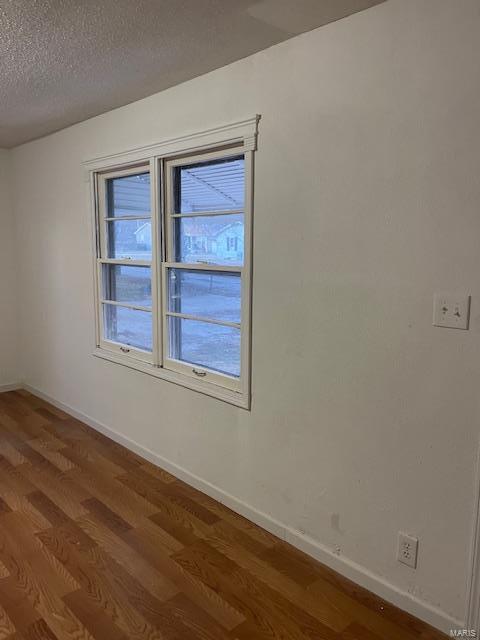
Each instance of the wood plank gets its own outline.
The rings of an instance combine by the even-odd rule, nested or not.
[[[70,609],[97,640],[128,640],[128,637],[105,612],[103,608],[91,600],[84,591],[80,589],[69,594],[63,598],[65,602]]]
[[[158,468],[74,418],[24,391],[0,393],[0,640],[236,640],[439,640],[446,636],[354,584],[164,470]]]
[[[114,560],[120,564],[127,571],[138,578],[145,587],[154,596],[163,600],[173,596],[178,593],[178,589],[172,581],[158,571],[129,545],[107,528],[95,514],[90,514],[76,521],[83,531]]]
[[[61,529],[56,528],[37,534],[43,543],[64,565],[77,581],[86,594],[96,605],[101,607],[120,629],[130,638],[141,640],[145,638],[152,640],[165,640],[166,637],[145,618],[139,608],[130,602],[131,596],[127,588],[132,588],[133,583],[145,598],[146,591],[141,589],[133,578],[121,570],[118,564],[114,564],[101,550],[97,545],[88,549],[77,547],[74,541],[65,538]]]

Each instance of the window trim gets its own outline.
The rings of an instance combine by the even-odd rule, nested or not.
[[[250,409],[251,397],[251,305],[253,198],[253,174],[259,116],[251,119],[132,150],[84,162],[85,178],[89,185],[89,204],[92,215],[92,242],[94,263],[95,341],[94,355],[107,361],[116,363],[205,394],[246,409]],[[172,234],[173,221],[179,216],[167,210],[166,185],[174,184],[172,179],[166,180],[166,172],[181,164],[243,154],[245,161],[244,251],[244,267],[194,264],[194,268],[224,272],[241,271],[242,279],[241,320],[241,373],[239,378],[216,372],[201,365],[199,370],[208,372],[208,380],[196,376],[188,364],[167,357],[163,354],[166,320],[167,273],[176,263],[165,261],[172,254],[166,249]],[[99,259],[101,247],[105,247],[105,239],[101,237],[101,226],[108,224],[100,216],[100,199],[107,197],[103,186],[107,177],[130,174],[147,167],[150,172],[151,198],[152,256],[151,262],[104,258]],[[103,339],[101,316],[103,311],[101,271],[103,263],[150,266],[152,276],[152,301],[153,345],[152,354],[133,347],[126,353],[124,345]],[[192,268],[191,264],[181,263],[181,268]]]

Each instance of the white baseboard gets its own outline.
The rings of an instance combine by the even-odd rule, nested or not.
[[[12,383],[8,384],[0,384],[0,393],[2,393],[17,390],[22,388],[22,384],[18,383]]]
[[[465,628],[465,623],[454,618],[437,608],[396,587],[364,567],[347,558],[335,555],[331,550],[318,541],[282,523],[271,516],[260,511],[216,486],[139,444],[125,435],[119,433],[78,410],[25,383],[23,388],[76,418],[137,454],[218,501],[281,539],[286,541],[343,576],[385,600],[447,634],[452,629]]]

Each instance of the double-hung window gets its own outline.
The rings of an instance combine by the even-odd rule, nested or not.
[[[98,207],[99,217],[98,234],[99,254],[97,270],[100,299],[99,307],[101,334],[98,346],[105,349],[118,349],[123,353],[142,360],[153,362],[153,343],[152,249],[151,178],[149,166],[145,165],[99,175],[98,186]]]
[[[171,141],[144,150],[140,149],[118,156],[88,162],[95,226],[96,355],[245,407],[250,403],[250,336],[251,256],[253,193],[253,155],[258,117],[250,121]],[[201,144],[194,145],[195,138],[201,138]]]

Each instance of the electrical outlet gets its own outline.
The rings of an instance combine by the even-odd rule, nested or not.
[[[418,545],[418,539],[405,533],[399,532],[398,539],[398,550],[397,557],[398,561],[415,569],[417,565]]]

